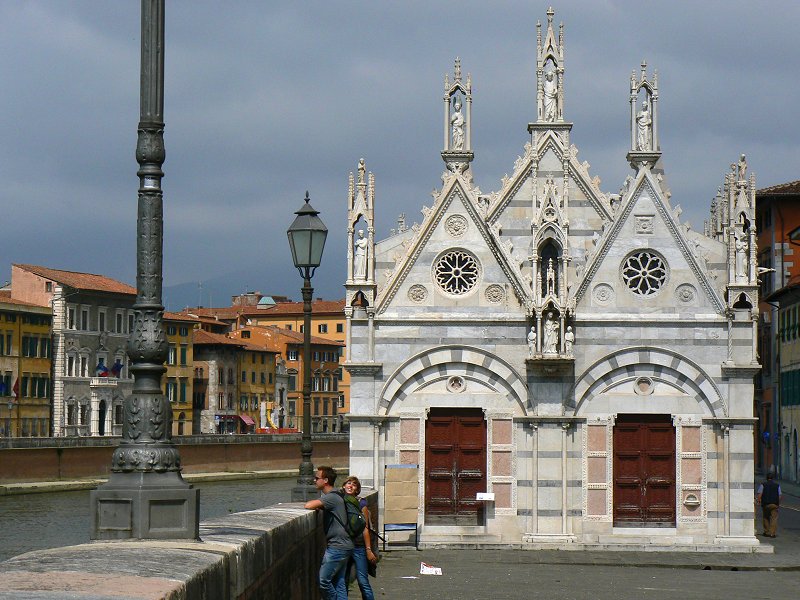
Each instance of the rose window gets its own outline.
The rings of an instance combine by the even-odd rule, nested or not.
[[[455,295],[463,295],[475,287],[479,274],[479,267],[476,259],[470,254],[462,250],[451,250],[440,257],[434,266],[434,277],[436,282],[443,291]]]
[[[652,251],[640,251],[628,257],[625,261],[622,268],[622,278],[631,291],[637,295],[648,296],[655,294],[665,283],[667,276],[667,268],[664,259]]]

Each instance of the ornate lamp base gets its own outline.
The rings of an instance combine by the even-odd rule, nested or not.
[[[90,538],[94,540],[139,539],[199,539],[199,490],[184,481],[178,471],[161,473],[151,472],[113,472],[108,482],[90,493],[91,514],[94,518],[91,524]]]

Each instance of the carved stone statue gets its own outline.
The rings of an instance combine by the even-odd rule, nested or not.
[[[637,114],[636,118],[637,128],[637,150],[642,151],[646,151],[651,150],[651,134],[652,118],[649,109],[648,101],[643,101],[642,108]]]
[[[575,339],[575,335],[573,331],[571,326],[568,326],[565,333],[565,353],[569,356],[573,356],[573,347]]]
[[[741,182],[746,180],[747,166],[746,158],[745,154],[741,154],[738,166],[738,178]]]
[[[358,236],[354,244],[354,256],[353,275],[354,279],[365,280],[367,277],[367,250],[368,242],[364,235],[363,229],[358,231]]]
[[[555,272],[553,264],[553,260],[551,257],[548,262],[548,267],[546,273],[546,286],[547,294],[555,294]]]
[[[543,354],[557,354],[558,350],[559,324],[555,319],[553,312],[549,312],[543,326],[544,330],[543,349]]]
[[[735,237],[735,272],[736,282],[739,283],[746,282],[747,278],[747,273],[746,258],[748,247],[744,234],[739,234],[737,233]]]
[[[452,127],[452,150],[463,150],[464,146],[464,129],[465,119],[463,114],[461,111],[461,102],[457,97],[454,102],[454,111],[450,119]]]
[[[535,352],[536,338],[536,330],[532,326],[527,336],[528,350],[528,358],[532,358]]]
[[[555,121],[557,116],[557,110],[558,88],[555,73],[547,70],[543,84],[543,119],[546,121]]]

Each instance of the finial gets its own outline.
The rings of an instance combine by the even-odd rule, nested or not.
[[[444,86],[445,92],[448,92],[450,87],[449,82],[449,75],[447,74],[445,74],[444,79]]]
[[[305,195],[305,202],[308,203],[310,202],[310,199],[308,190],[306,190]]]
[[[641,65],[641,75],[643,82],[646,78],[646,72],[647,64],[646,60],[643,59]]]
[[[552,24],[553,17],[555,13],[554,9],[552,7],[549,7],[546,14],[547,14],[548,18],[548,24]]]
[[[468,72],[466,86],[468,91],[471,91],[471,74],[469,73]]]
[[[454,75],[455,81],[460,81],[461,79],[461,62],[459,57],[456,57],[455,62]]]

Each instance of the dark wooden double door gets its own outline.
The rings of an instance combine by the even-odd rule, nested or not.
[[[456,525],[480,525],[483,519],[483,503],[476,500],[477,492],[486,492],[486,423],[482,409],[453,409],[431,408],[426,423],[425,512],[427,524]]]
[[[614,427],[613,447],[614,451],[613,476],[614,484],[613,497],[615,525],[630,526],[667,526],[675,524],[676,509],[675,431],[670,415],[618,415]]]

